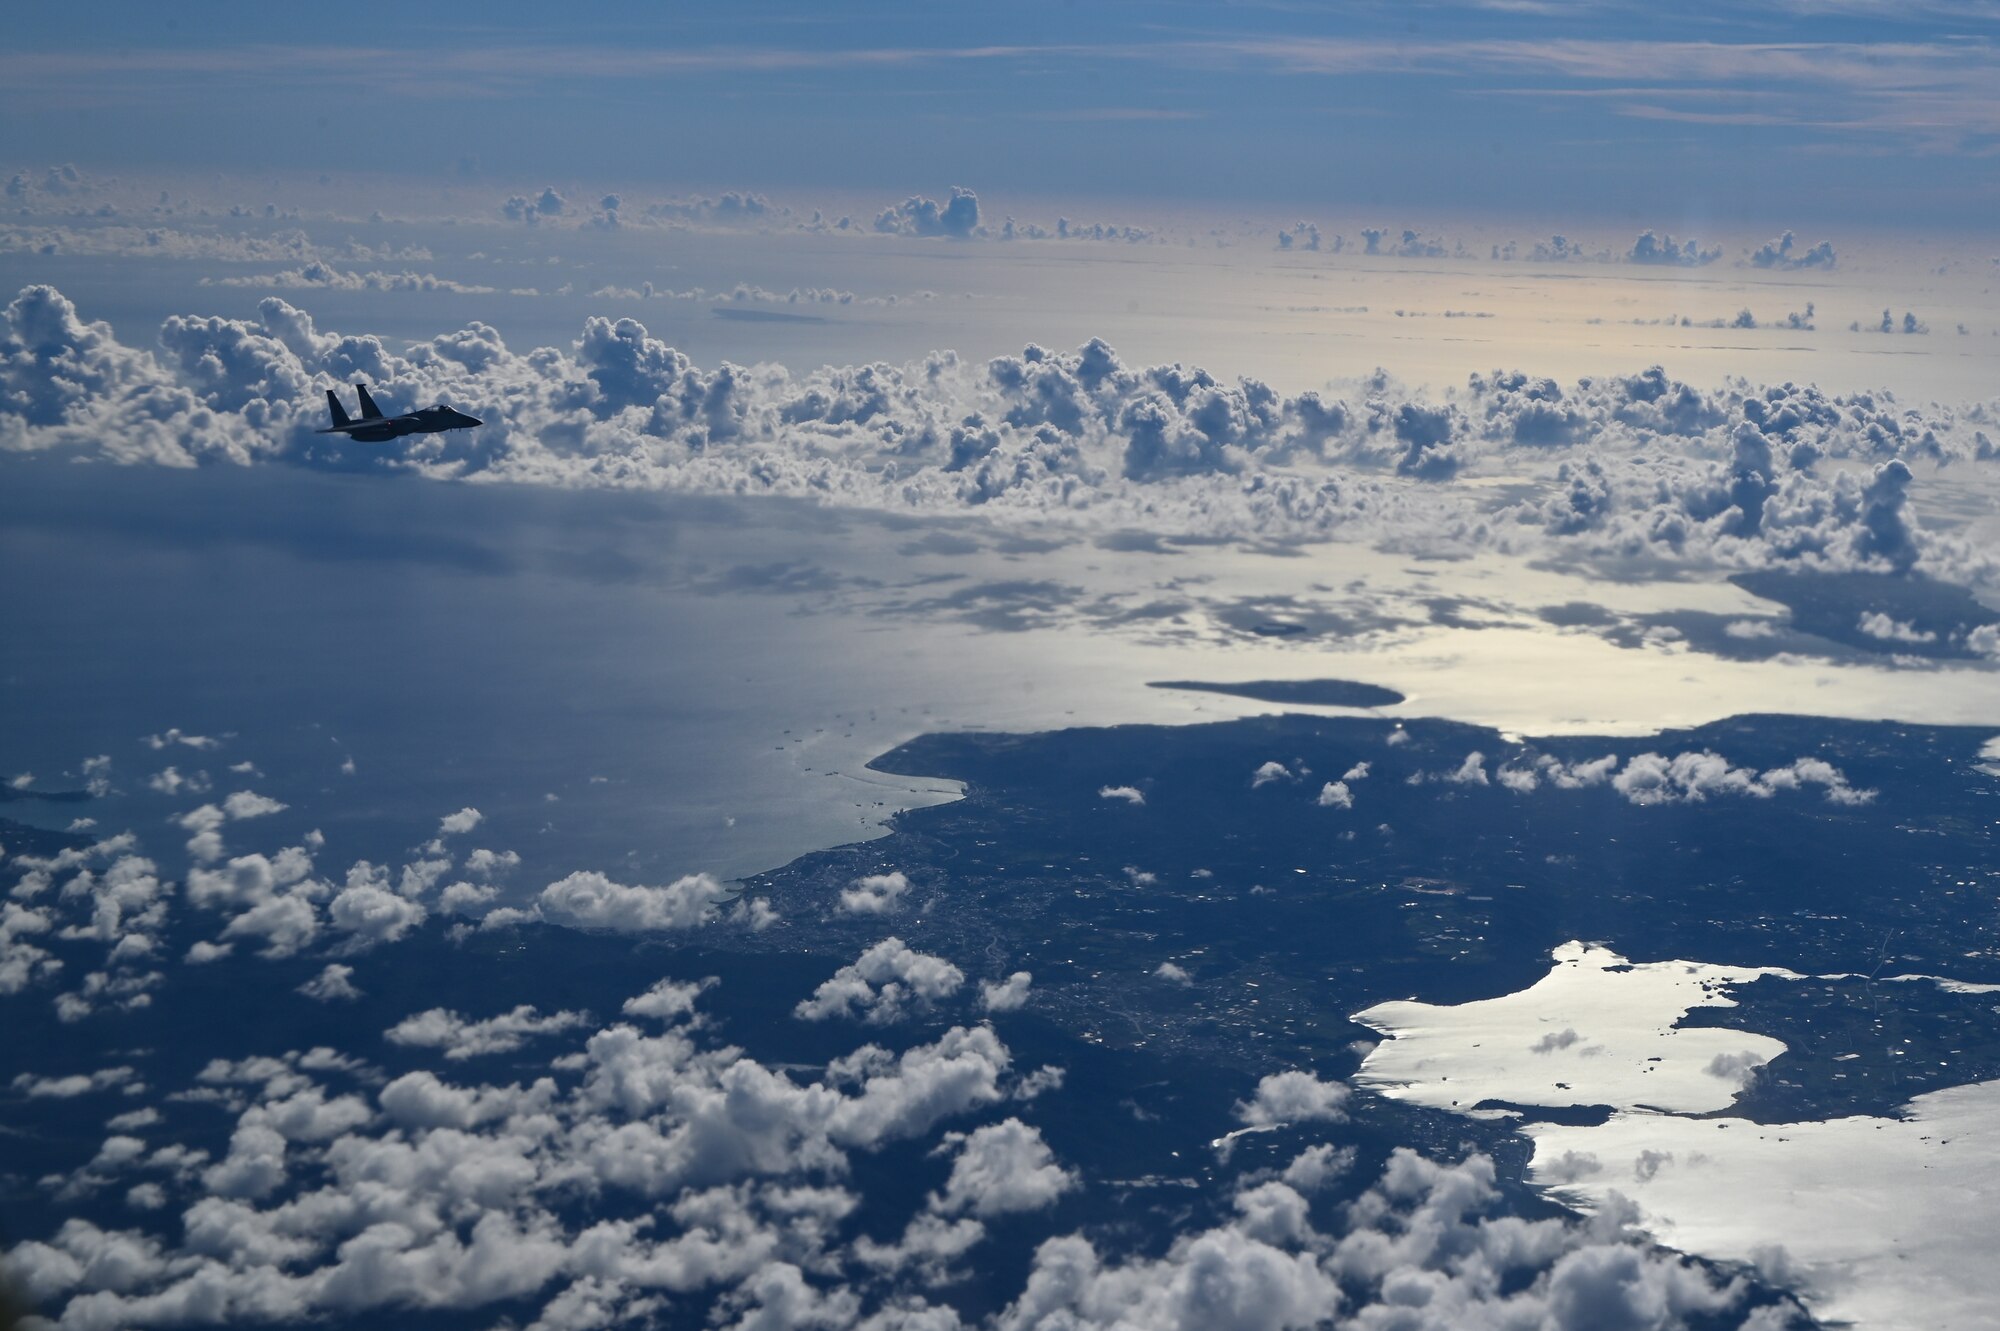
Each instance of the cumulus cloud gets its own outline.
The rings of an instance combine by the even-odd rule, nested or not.
[[[135,1208],[181,1206],[126,1230],[74,1218],[9,1252],[10,1268],[60,1324],[79,1328],[412,1319],[427,1313],[556,1329],[649,1324],[670,1307],[704,1309],[718,1325],[962,1329],[948,1277],[998,1222],[1022,1225],[1082,1187],[1035,1125],[1020,1116],[952,1123],[997,1110],[1014,1092],[1011,1054],[988,1027],[958,1027],[897,1053],[868,1044],[819,1068],[778,1069],[712,1040],[693,1011],[707,982],[662,981],[627,1005],[651,1030],[524,1008],[481,1020],[438,1008],[402,1022],[406,1055],[448,1059],[460,1047],[498,1051],[526,1038],[562,1045],[561,1075],[479,1084],[424,1066],[391,1080],[328,1048],[210,1062],[185,1100],[233,1115],[221,1155],[143,1141],[159,1114],[120,1113],[90,1168],[101,1187],[145,1170],[153,1180],[130,1190]],[[1737,1307],[1744,1289],[1637,1241],[1616,1215],[1588,1223],[1502,1214],[1492,1163],[1477,1155],[1452,1163],[1396,1150],[1374,1184],[1322,1231],[1306,1195],[1353,1168],[1353,1148],[1318,1144],[1281,1169],[1238,1177],[1223,1217],[1131,1254],[1104,1238],[1058,1232],[1042,1241],[1020,1283],[998,1289],[993,1327],[1313,1326],[1339,1316],[1386,1328],[1417,1307],[1440,1325],[1670,1325]],[[901,1142],[945,1160],[942,1178],[886,1242],[858,1232],[852,1157]],[[1258,1122],[1338,1122],[1341,1088],[1292,1071],[1265,1078],[1240,1114]],[[16,1091],[50,1097],[121,1093],[138,1083],[123,1065],[73,1079],[21,1076]]]
[[[1823,240],[1809,249],[1797,250],[1794,233],[1787,229],[1778,238],[1766,242],[1750,253],[1748,263],[1757,268],[1786,270],[1799,269],[1833,269],[1837,264],[1837,257],[1831,242]]]
[[[739,224],[767,219],[776,213],[770,200],[763,195],[744,191],[726,191],[716,196],[698,194],[655,201],[644,206],[644,216],[657,220],[722,224]],[[615,205],[605,204],[606,212],[618,212],[623,201]]]
[[[359,950],[400,940],[428,919],[427,908],[417,900],[435,877],[434,861],[412,873],[413,866],[405,868],[403,891],[390,889],[387,871],[362,861],[350,870],[345,885],[328,905],[328,922],[345,935],[348,947]]]
[[[1596,1229],[1551,1220],[1528,1222],[1487,1215],[1497,1195],[1492,1164],[1482,1156],[1444,1165],[1398,1149],[1377,1183],[1350,1210],[1346,1232],[1325,1234],[1314,1228],[1303,1196],[1277,1180],[1240,1190],[1234,1221],[1181,1235],[1163,1256],[1109,1260],[1081,1235],[1052,1238],[1038,1248],[1026,1287],[995,1322],[1002,1331],[1054,1326],[1090,1328],[1231,1326],[1274,1330],[1331,1324],[1337,1318],[1361,1327],[1530,1325],[1564,1331],[1615,1326],[1673,1326],[1739,1305],[1744,1293],[1740,1282],[1718,1283],[1699,1268],[1626,1239],[1615,1224]]]
[[[621,1008],[626,1015],[649,1017],[666,1023],[693,1016],[700,995],[718,982],[712,977],[694,982],[677,982],[666,979],[659,981],[644,993],[626,1001]]]
[[[624,885],[594,871],[578,871],[544,888],[535,902],[541,918],[567,927],[634,933],[697,929],[719,917],[718,903],[729,894],[719,882],[707,874],[688,875],[663,886]]]
[[[361,992],[352,982],[354,967],[339,963],[329,963],[317,975],[299,986],[297,992],[320,1002],[350,1001],[360,998]]]
[[[1695,240],[1676,241],[1670,234],[1663,238],[1650,230],[1642,232],[1626,255],[1627,261],[1635,264],[1691,267],[1702,266],[1715,262],[1722,254],[1720,247],[1704,248]]]
[[[1937,642],[1938,635],[1935,631],[1919,630],[1914,624],[1897,620],[1884,612],[1871,611],[1861,614],[1857,627],[1860,632],[1886,642],[1918,645]]]
[[[1884,393],[1838,396],[1795,385],[1698,390],[1655,370],[1564,385],[1511,371],[1478,376],[1450,400],[1423,400],[1378,375],[1355,400],[1280,393],[1256,379],[1221,380],[1194,366],[1130,366],[1100,340],[1065,353],[1034,346],[979,364],[943,352],[910,364],[828,367],[797,375],[777,367],[699,366],[630,319],[590,318],[572,345],[521,354],[479,323],[398,352],[377,339],[322,332],[303,311],[270,296],[252,321],[176,316],[161,326],[157,351],[127,347],[50,287],[28,287],[0,312],[0,446],[177,466],[274,461],[341,468],[355,461],[344,441],[319,434],[325,386],[365,380],[400,400],[453,402],[488,421],[481,430],[369,445],[369,466],[531,483],[801,496],[828,503],[928,513],[973,511],[1216,535],[1384,540],[1433,548],[1742,568],[1915,569],[1965,581],[1992,561],[1963,538],[1920,528],[1909,503],[1910,459],[1979,459],[1976,421],[1940,410],[1906,408]],[[1538,484],[1505,492],[1455,483],[1487,461],[1510,475],[1530,468]],[[1826,457],[1865,464],[1821,471]]]
[[[1111,786],[1107,784],[1098,791],[1098,798],[1102,800],[1119,800],[1134,805],[1144,805],[1146,802],[1144,793],[1136,787],[1128,785]]]
[[[561,1011],[543,1015],[533,1005],[520,1005],[508,1012],[483,1020],[471,1020],[454,1011],[438,1008],[411,1015],[384,1032],[384,1038],[397,1045],[441,1050],[445,1058],[455,1060],[516,1051],[531,1039],[580,1027],[590,1021],[587,1012]]]
[[[271,813],[285,813],[286,805],[250,789],[238,789],[222,802],[222,811],[233,817],[265,817]]]
[[[472,831],[483,821],[483,815],[478,809],[468,806],[441,818],[438,832],[438,836],[459,835]]]
[[[873,224],[876,231],[891,234],[964,240],[983,233],[977,196],[970,190],[954,185],[947,199],[941,202],[924,196],[913,196],[879,213]]]
[[[176,746],[184,746],[203,751],[219,748],[222,741],[213,737],[183,732],[177,726],[161,732],[145,736],[142,741],[150,748],[156,751]]]
[[[136,1070],[127,1065],[116,1065],[99,1069],[91,1073],[51,1077],[25,1073],[17,1074],[10,1083],[13,1090],[32,1099],[52,1098],[67,1099],[137,1084]]]
[[[866,950],[854,962],[843,966],[817,988],[813,995],[795,1006],[795,1016],[815,1022],[837,1016],[856,1017],[873,1024],[890,1024],[957,992],[966,978],[960,969],[942,958],[914,951],[896,937],[888,937]]]
[[[321,260],[314,260],[297,267],[268,273],[227,276],[217,279],[204,279],[204,284],[272,290],[317,290],[475,294],[493,293],[494,287],[459,282],[430,273],[345,270]]]
[[[1027,1004],[1032,986],[1032,974],[1026,970],[1013,972],[1002,982],[982,981],[980,985],[980,1001],[983,1008],[990,1012],[1005,1012],[1018,1010]]]
[[[1293,773],[1281,762],[1267,761],[1258,767],[1252,774],[1251,785],[1254,790],[1265,785],[1294,779]]]
[[[971,1214],[984,1217],[1042,1209],[1054,1203],[1063,1193],[1077,1186],[1076,1175],[1058,1164],[1039,1130],[1015,1117],[965,1133],[947,1133],[939,1152],[956,1149],[949,1178],[929,1204],[943,1215]]]
[[[537,196],[514,195],[506,199],[501,206],[501,215],[509,220],[532,225],[547,219],[560,218],[568,209],[568,200],[552,186],[548,186]]]
[[[893,911],[910,889],[911,885],[906,875],[899,870],[885,874],[870,875],[857,879],[839,894],[839,910],[851,914],[883,914]]]
[[[1687,752],[1668,756],[1649,752],[1632,756],[1611,780],[1612,787],[1634,805],[1652,805],[1700,801],[1723,797],[1769,798],[1778,792],[1818,788],[1827,802],[1849,805],[1864,804],[1874,799],[1875,791],[1854,788],[1840,770],[1820,759],[1805,757],[1783,767],[1762,771],[1735,766],[1722,756],[1709,751]]]
[[[1310,1072],[1290,1070],[1262,1077],[1251,1100],[1236,1104],[1235,1112],[1239,1121],[1250,1127],[1264,1127],[1303,1121],[1344,1121],[1348,1088],[1341,1082],[1322,1082]]]
[[[1316,799],[1316,803],[1319,807],[1351,809],[1354,803],[1352,792],[1346,780],[1324,783]]]

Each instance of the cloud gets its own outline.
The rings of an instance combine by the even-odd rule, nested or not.
[[[1316,798],[1316,803],[1319,807],[1351,809],[1354,803],[1352,793],[1346,781],[1326,782]]]
[[[1059,1165],[1037,1129],[1015,1117],[965,1133],[947,1133],[938,1151],[956,1148],[950,1175],[941,1191],[932,1197],[930,1207],[944,1215],[974,1214],[983,1218],[1046,1208],[1079,1183],[1075,1175]]]
[[[1818,787],[1828,802],[1851,805],[1870,803],[1876,792],[1854,788],[1840,770],[1817,758],[1801,758],[1786,766],[1761,772],[1735,766],[1713,751],[1689,752],[1668,756],[1650,752],[1633,755],[1610,781],[1613,788],[1629,802],[1641,806],[1691,802],[1724,797],[1770,798],[1779,792]]]
[[[1413,229],[1403,228],[1398,235],[1387,228],[1363,228],[1360,233],[1364,254],[1422,258],[1444,257],[1454,252],[1437,238],[1428,237]]]
[[[877,232],[909,236],[936,237],[963,240],[982,234],[979,203],[976,195],[968,189],[954,186],[946,200],[941,202],[922,196],[913,196],[879,213],[872,225]]]
[[[578,871],[544,888],[535,905],[543,919],[568,927],[633,933],[695,929],[718,918],[718,903],[729,894],[718,881],[706,874],[687,875],[661,887],[620,884],[595,871]]]
[[[344,270],[322,260],[316,259],[297,267],[268,273],[236,275],[204,280],[204,284],[272,290],[319,290],[472,294],[489,294],[497,290],[490,286],[462,283],[429,273]]]
[[[108,1091],[137,1083],[137,1072],[131,1066],[119,1065],[102,1068],[88,1074],[74,1074],[57,1077],[47,1077],[26,1073],[17,1074],[10,1083],[12,1089],[32,1099],[70,1099],[93,1093]]]
[[[296,991],[319,1002],[351,1001],[361,997],[361,992],[352,982],[354,967],[338,963],[329,963],[316,976],[299,986]]]
[[[245,819],[271,815],[285,810],[288,806],[278,801],[246,790],[234,792],[223,801],[223,810],[232,819]]]
[[[544,220],[561,217],[568,209],[567,199],[552,186],[547,186],[540,194],[531,198],[524,195],[512,195],[501,204],[500,214],[509,220],[534,225]]]
[[[150,748],[157,751],[177,745],[193,748],[202,751],[212,750],[220,747],[221,741],[212,737],[181,732],[178,728],[170,728],[163,732],[145,736],[142,741]]]
[[[884,874],[869,875],[858,879],[840,893],[839,908],[842,912],[853,914],[884,914],[894,910],[911,887],[909,880],[900,870]]]
[[[1837,264],[1837,257],[1832,243],[1824,240],[1804,251],[1796,251],[1794,232],[1787,230],[1774,240],[1765,242],[1749,255],[1749,263],[1756,268],[1787,270],[1804,269],[1833,269]]]
[[[1130,804],[1143,806],[1146,802],[1144,793],[1136,787],[1128,785],[1111,786],[1107,785],[1098,790],[1098,799],[1103,800],[1120,800]]]
[[[1870,636],[1890,643],[1917,644],[1934,643],[1937,639],[1937,633],[1918,629],[1911,623],[1896,620],[1888,614],[1876,610],[1861,614],[1857,627],[1859,631]]]
[[[1344,1121],[1346,1117],[1344,1106],[1349,1094],[1348,1088],[1341,1082],[1323,1082],[1308,1071],[1291,1070],[1262,1077],[1250,1102],[1237,1102],[1235,1113],[1238,1120],[1248,1126],[1260,1127],[1307,1121]]]
[[[441,818],[438,832],[439,836],[460,835],[471,831],[483,822],[483,815],[478,809],[468,806]],[[490,856],[492,852],[485,852]]]
[[[1722,254],[1720,247],[1704,249],[1693,239],[1678,242],[1669,234],[1663,239],[1650,230],[1642,232],[1625,256],[1627,262],[1643,265],[1693,267],[1714,263]]]
[[[446,1059],[457,1060],[519,1050],[528,1040],[584,1026],[590,1020],[587,1012],[561,1011],[543,1015],[533,1005],[520,1005],[508,1012],[485,1020],[472,1021],[454,1011],[438,1008],[414,1014],[385,1031],[383,1036],[393,1044],[441,1050]]]
[[[376,339],[321,332],[305,312],[270,296],[251,321],[175,316],[161,326],[158,350],[129,349],[50,287],[28,287],[0,312],[0,447],[171,466],[273,462],[551,485],[781,495],[862,508],[939,515],[982,510],[1000,516],[1218,537],[1370,540],[1412,549],[1685,568],[1911,569],[1962,582],[1988,575],[1994,558],[1957,534],[1923,529],[1913,509],[1911,460],[1979,462],[1980,417],[1791,385],[1697,389],[1654,370],[1563,385],[1515,371],[1476,376],[1451,400],[1426,400],[1377,375],[1354,400],[1283,394],[1252,377],[1225,382],[1194,366],[1130,366],[1100,340],[1065,353],[1034,346],[978,364],[941,352],[906,365],[831,366],[796,375],[779,367],[700,366],[631,319],[590,318],[571,346],[519,354],[482,323],[396,351]],[[323,434],[323,387],[362,380],[401,400],[453,402],[488,421],[480,431],[413,437],[359,452]],[[1511,477],[1507,488],[1459,483],[1487,471]]]
[[[818,987],[811,997],[797,1004],[793,1013],[803,1020],[818,1021],[837,1016],[857,1017],[873,1024],[890,1024],[957,992],[965,980],[962,970],[942,958],[914,951],[898,938],[889,937],[865,950],[854,962],[842,967]]]
[[[645,205],[644,212],[649,218],[687,222],[692,221],[714,224],[738,224],[770,218],[776,211],[768,198],[760,194],[738,191],[726,191],[717,196],[695,195],[662,200]]]
[[[1252,774],[1251,785],[1253,789],[1281,781],[1289,781],[1294,779],[1292,772],[1282,763],[1275,761],[1266,761]]]
[[[294,228],[270,232],[237,232],[182,229],[164,225],[135,226],[114,224],[86,226],[0,226],[0,254],[30,254],[41,257],[82,256],[260,263],[285,262],[303,267],[324,262],[429,261],[433,255],[422,246],[372,247],[349,240],[337,246],[319,246],[302,230]]]
[[[326,1048],[210,1062],[183,1099],[233,1115],[221,1157],[140,1140],[161,1118],[121,1113],[90,1167],[98,1187],[150,1172],[130,1229],[108,1229],[79,1217],[10,1251],[10,1267],[61,1325],[83,1328],[339,1320],[508,1319],[549,1330],[654,1321],[670,1306],[704,1309],[717,1324],[947,1331],[967,1325],[948,1277],[986,1238],[987,1222],[1044,1225],[1030,1268],[994,1289],[993,1327],[1313,1326],[1338,1316],[1385,1327],[1417,1305],[1446,1325],[1668,1325],[1735,1307],[1744,1290],[1635,1240],[1615,1214],[1588,1224],[1504,1215],[1490,1160],[1432,1161],[1399,1149],[1353,1206],[1325,1209],[1339,1227],[1319,1230],[1306,1194],[1353,1168],[1353,1148],[1315,1144],[1282,1169],[1235,1178],[1221,1218],[1122,1253],[1115,1234],[1047,1233],[1049,1209],[1083,1185],[1019,1113],[982,1122],[1022,1089],[1007,1048],[988,1027],[956,1027],[897,1053],[868,1044],[819,1068],[776,1068],[712,1039],[695,1009],[708,984],[664,980],[628,1002],[628,1014],[656,1019],[652,1032],[524,1007],[483,1021],[436,1008],[402,1022],[404,1057],[433,1060],[386,1083],[363,1062]],[[869,1197],[867,1230],[901,1235],[890,1243],[864,1233],[852,1157],[905,1142],[946,1162],[935,1188],[900,1218],[888,1197]],[[1260,1121],[1338,1123],[1342,1087],[1292,1071],[1265,1078],[1244,1113]],[[561,1049],[556,1074],[482,1084],[440,1075],[461,1048],[499,1052],[531,1038]],[[118,1092],[137,1083],[130,1068],[113,1068],[51,1094]]]
[[[1453,784],[1485,786],[1490,783],[1484,765],[1484,755],[1476,750],[1469,753],[1458,768],[1441,775],[1439,779]]]
[[[1378,1181],[1351,1209],[1345,1233],[1323,1234],[1313,1226],[1303,1197],[1280,1181],[1239,1190],[1236,1220],[1209,1229],[1182,1233],[1163,1256],[1107,1261],[1080,1235],[1049,1239],[1038,1249],[1025,1289],[995,1323],[1004,1331],[1051,1325],[1077,1328],[1220,1325],[1273,1328],[1329,1324],[1338,1317],[1359,1326],[1409,1326],[1411,1309],[1421,1309],[1424,1326],[1528,1325],[1573,1331],[1610,1326],[1668,1326],[1737,1306],[1744,1296],[1741,1282],[1718,1283],[1697,1267],[1624,1238],[1615,1222],[1601,1229],[1485,1215],[1497,1196],[1492,1163],[1481,1155],[1446,1165],[1398,1148]]]
[[[418,901],[389,889],[380,881],[350,875],[349,884],[334,897],[328,908],[328,923],[349,936],[349,946],[361,949],[398,941],[423,923],[429,913]]]
[[[1027,1004],[1032,985],[1032,974],[1026,970],[1013,972],[1002,982],[982,981],[980,985],[980,1003],[985,1010],[991,1012],[1006,1012],[1018,1010]]]
[[[665,1022],[671,1022],[694,1015],[699,995],[719,982],[712,977],[693,982],[678,982],[662,979],[644,993],[626,1001],[621,1009],[626,1015],[650,1017]]]

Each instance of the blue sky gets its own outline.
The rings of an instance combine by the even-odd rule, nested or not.
[[[552,176],[617,185],[739,187],[773,192],[940,190],[950,184],[1039,196],[1255,207],[1422,207],[1444,212],[1981,224],[1999,195],[2000,6],[1985,3],[1638,6],[1502,0],[1489,5],[1117,4],[594,6],[574,20],[544,5],[344,5],[334,14],[260,5],[41,7],[10,17],[10,53],[0,56],[0,158],[29,167],[57,160],[130,171],[473,173],[499,184]]]

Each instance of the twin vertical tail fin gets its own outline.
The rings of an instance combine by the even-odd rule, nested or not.
[[[361,412],[361,420],[381,419],[383,415],[370,396],[366,386],[357,384],[356,386]]]
[[[326,391],[331,417],[331,424],[336,429],[349,425],[351,420],[333,390]]]

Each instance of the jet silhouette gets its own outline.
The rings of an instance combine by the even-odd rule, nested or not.
[[[358,419],[349,417],[333,390],[326,391],[333,424],[317,433],[342,433],[360,442],[384,442],[404,435],[440,432],[481,426],[482,421],[441,404],[394,417],[385,417],[370,396],[366,386],[356,384],[361,415]]]

